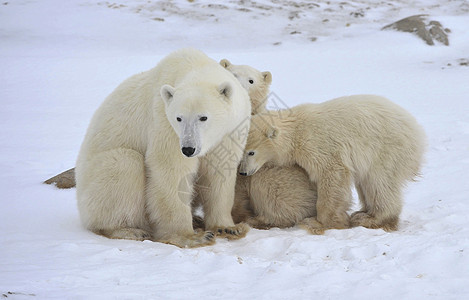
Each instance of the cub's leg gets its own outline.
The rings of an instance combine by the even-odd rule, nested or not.
[[[316,204],[317,216],[316,218],[317,222],[307,222],[310,232],[314,233],[314,229],[344,229],[350,227],[350,219],[347,213],[351,204],[351,176],[349,171],[340,164],[326,166],[319,175],[319,179],[316,174],[309,174],[313,181],[314,178],[318,178],[318,198]]]
[[[78,208],[82,222],[86,228],[98,234],[111,238],[120,239],[143,240],[151,238],[148,224],[145,217],[145,201],[144,197],[145,181],[145,171],[143,155],[131,149],[119,148],[100,153],[85,161],[79,161],[76,169],[77,191]]]
[[[362,204],[362,208],[361,211],[353,213],[351,217],[351,226],[361,226],[369,228],[382,228],[387,231],[394,231],[398,229],[399,216],[402,209],[402,191],[403,183],[390,178],[381,178],[375,174],[369,174],[366,179],[360,182],[360,190],[363,192],[365,200]]]
[[[255,217],[250,203],[250,197],[248,191],[248,178],[244,176],[237,176],[235,188],[234,204],[231,213],[234,222],[237,223],[246,221],[249,217]]]

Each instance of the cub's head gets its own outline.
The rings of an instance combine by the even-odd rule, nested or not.
[[[257,70],[249,66],[245,65],[234,65],[226,59],[222,59],[219,64],[229,71],[236,77],[243,87],[247,90],[251,100],[252,106],[252,114],[256,114],[264,111],[267,103],[267,99],[269,92],[270,85],[272,81],[272,77],[271,73],[267,71],[263,72]]]
[[[231,82],[226,82],[217,86],[206,83],[202,83],[195,86],[179,86],[175,88],[169,85],[162,86],[160,93],[166,107],[166,115],[170,123],[180,140],[180,148],[183,154],[188,157],[202,156],[220,141],[228,132],[231,128],[225,124],[233,119],[232,101],[233,89]]]
[[[263,114],[252,117],[248,138],[243,157],[239,169],[239,175],[249,176],[252,175],[260,169],[265,163],[274,162],[278,160],[278,147],[277,142],[279,131],[275,126],[269,124],[264,118],[265,117]]]

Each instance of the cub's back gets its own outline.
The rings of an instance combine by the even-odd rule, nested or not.
[[[324,134],[333,138],[334,134],[339,137],[362,138],[377,138],[378,136],[400,134],[404,131],[414,133],[417,140],[420,140],[423,134],[421,129],[414,117],[408,112],[400,106],[381,96],[369,95],[355,95],[338,98],[317,104],[304,104],[293,108],[298,122],[306,124],[303,130],[313,129],[316,134]]]

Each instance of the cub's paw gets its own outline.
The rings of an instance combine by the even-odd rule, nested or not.
[[[299,222],[298,226],[303,229],[307,230],[310,234],[317,235],[323,235],[326,229],[316,218],[312,217],[310,218],[306,218]]]
[[[372,229],[376,229],[381,228],[388,232],[392,231],[396,231],[398,229],[398,225],[399,217],[392,217],[384,218],[380,219],[370,215],[366,212],[362,211],[358,211],[353,213],[351,217],[351,226],[354,227],[361,226]]]
[[[217,238],[218,237],[225,238],[232,240],[240,239],[241,238],[245,237],[247,233],[250,229],[249,225],[245,223],[239,223],[232,227],[217,227],[212,230],[216,233]]]
[[[334,213],[324,213],[316,217],[317,222],[319,222],[324,228],[329,229],[345,229],[350,228],[350,216],[345,212],[336,212]]]
[[[371,216],[367,213],[364,211],[356,211],[358,212],[354,212],[351,216],[351,226],[354,227],[360,226],[367,227],[369,227],[364,225],[371,225]]]
[[[259,216],[256,217],[248,218],[246,221],[247,224],[253,228],[264,230],[267,230],[276,226],[273,226],[267,223],[263,217]]]

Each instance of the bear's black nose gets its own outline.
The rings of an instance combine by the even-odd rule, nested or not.
[[[191,157],[194,152],[195,152],[195,148],[191,147],[182,147],[182,149],[181,149],[183,154],[188,157]]]
[[[245,172],[240,172],[239,174],[243,176],[247,176],[247,173]]]

